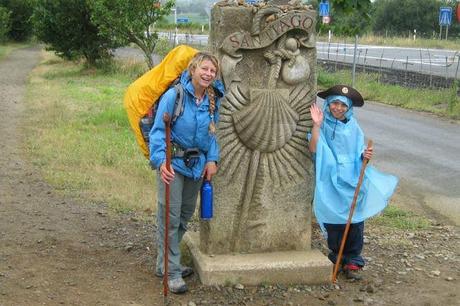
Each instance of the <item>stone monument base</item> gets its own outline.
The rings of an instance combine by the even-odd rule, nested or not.
[[[217,285],[240,284],[247,285],[270,284],[323,284],[331,282],[331,277],[333,266],[331,262],[318,250],[300,251],[286,251],[266,253],[247,254],[209,255],[201,252],[199,246],[200,241],[198,233],[193,233],[187,232],[183,240],[190,251],[194,263],[195,269],[204,285]]]

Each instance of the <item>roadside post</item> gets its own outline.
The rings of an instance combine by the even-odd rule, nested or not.
[[[354,50],[353,56],[352,71],[352,83],[351,87],[355,87],[355,83],[356,67],[356,57],[357,51],[358,39],[358,35],[355,35]]]
[[[175,31],[174,42],[174,46],[178,45],[178,35],[177,18],[177,10],[176,8],[172,8],[174,9],[170,9],[174,12],[174,19]]]

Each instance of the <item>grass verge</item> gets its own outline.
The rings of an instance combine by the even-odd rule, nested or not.
[[[1,60],[13,51],[13,50],[28,46],[26,45],[28,44],[18,43],[9,43],[5,44],[0,44],[0,60]]]
[[[402,47],[416,48],[427,49],[443,49],[458,50],[460,47],[460,40],[456,39],[442,40],[436,39],[416,38],[414,41],[413,36],[409,37],[389,37],[370,35],[365,35],[358,38],[358,44],[375,45],[387,46]],[[331,42],[345,43],[354,44],[354,37],[339,37],[332,37]],[[329,37],[323,35],[318,37],[317,40],[320,41],[327,42]]]
[[[384,84],[379,82],[377,74],[373,74],[357,73],[355,80],[355,86],[363,96],[365,100],[375,101],[408,109],[433,113],[438,115],[455,119],[460,119],[460,98],[456,95],[457,86],[447,89],[440,90],[436,89],[422,89],[418,88],[414,89],[406,88],[401,86]],[[343,70],[336,72],[327,72],[322,69],[318,69],[318,87],[322,89],[328,88],[336,84],[351,84],[351,72]]]
[[[43,62],[32,72],[27,95],[27,143],[34,163],[43,169],[45,178],[60,191],[98,202],[107,203],[117,211],[138,210],[150,211],[154,209],[156,196],[154,176],[136,143],[123,107],[123,95],[126,88],[142,72],[137,64],[123,65],[119,64],[109,65],[103,70],[86,69],[83,64],[66,62],[49,53],[43,52]]]
[[[389,205],[383,212],[382,214],[375,218],[369,220],[370,224],[378,225],[405,230],[416,230],[427,229],[432,224],[429,220],[424,217],[416,215],[416,214],[399,208],[391,205]]]

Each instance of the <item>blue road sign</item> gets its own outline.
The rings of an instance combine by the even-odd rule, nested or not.
[[[329,3],[328,1],[324,1],[319,4],[319,16],[325,17],[323,16],[329,16]]]
[[[439,16],[439,25],[442,26],[450,26],[452,19],[452,8],[450,7],[440,7]]]
[[[258,3],[260,1],[258,0],[246,0],[245,2],[249,4],[252,4],[253,5]]]
[[[187,17],[178,17],[177,19],[177,23],[187,23],[189,22],[189,18]]]

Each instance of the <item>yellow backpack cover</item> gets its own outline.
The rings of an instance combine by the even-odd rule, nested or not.
[[[143,139],[139,124],[141,118],[147,114],[153,105],[168,88],[173,81],[179,77],[182,72],[186,69],[190,61],[198,51],[191,47],[184,45],[179,45],[168,53],[162,61],[156,66],[147,72],[129,85],[124,96],[124,106],[126,110],[130,124],[135,134],[136,139],[144,156],[149,160],[149,150]]]

